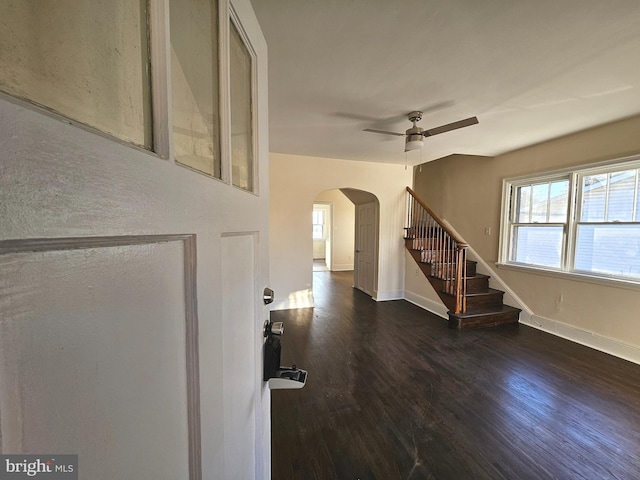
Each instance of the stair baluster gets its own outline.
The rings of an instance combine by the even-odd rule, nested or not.
[[[442,280],[444,284],[444,291],[456,297],[454,313],[464,313],[466,309],[465,293],[466,259],[466,249],[468,245],[451,232],[438,216],[418,198],[411,188],[407,187],[407,209],[406,238],[410,238],[414,249],[421,251],[421,261],[432,265],[432,275]]]

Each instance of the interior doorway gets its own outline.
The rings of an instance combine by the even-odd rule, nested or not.
[[[313,257],[313,271],[330,271],[332,264],[331,246],[332,240],[331,236],[332,226],[332,210],[333,204],[330,202],[317,202],[313,204],[312,221]]]
[[[322,192],[316,196],[313,206],[313,271],[353,271],[353,286],[375,298],[377,289],[378,242],[379,230],[379,202],[376,196],[368,192],[351,188],[341,188]]]

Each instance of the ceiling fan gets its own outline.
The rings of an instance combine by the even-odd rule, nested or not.
[[[428,137],[469,126],[474,125],[479,123],[477,117],[472,117],[436,127],[428,130],[424,130],[416,125],[422,118],[423,113],[419,111],[413,111],[408,114],[408,118],[413,124],[412,128],[407,129],[405,133],[399,133],[373,129],[364,129],[363,131],[375,133],[405,137],[405,152],[422,148],[424,143],[424,137]]]

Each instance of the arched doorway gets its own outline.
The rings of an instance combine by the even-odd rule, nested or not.
[[[329,211],[330,217],[325,237],[314,239],[316,243],[314,257],[321,251],[322,241],[326,243],[324,250],[326,254],[325,261],[326,269],[332,271],[341,271],[354,270],[353,286],[358,289],[374,297],[377,291],[379,216],[379,202],[376,196],[369,192],[351,188],[341,188],[324,191],[317,195],[314,200],[314,209]],[[316,237],[321,228],[315,226]]]

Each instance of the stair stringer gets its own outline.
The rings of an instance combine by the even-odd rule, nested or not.
[[[420,261],[420,255],[419,251],[409,248],[410,240],[405,240],[405,246],[411,257],[413,258],[414,262],[422,272],[433,290],[438,296],[440,300],[447,310],[447,311],[455,309],[455,298],[445,294],[436,286],[438,280],[431,276],[431,265]]]
[[[418,291],[408,290],[405,285],[404,295],[404,299],[423,309],[440,317],[444,320],[448,322],[448,309],[437,294],[425,275],[416,273],[417,283],[420,284]],[[420,270],[420,268],[416,263],[414,258],[409,251],[405,248],[405,268],[408,276],[416,269]],[[424,292],[428,297],[417,292]]]

